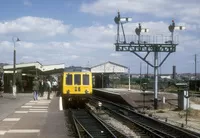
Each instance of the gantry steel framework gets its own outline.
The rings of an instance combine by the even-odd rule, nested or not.
[[[126,36],[124,30],[123,24],[128,22],[129,20],[130,22],[130,18],[126,17],[121,17],[119,11],[118,14],[114,19],[114,20],[117,25],[117,39],[115,45],[116,51],[127,52],[131,52],[133,53],[149,65],[154,68],[154,77],[155,81],[154,88],[154,109],[157,109],[158,105],[158,68],[162,66],[162,65],[170,54],[174,52],[176,52],[176,46],[179,44],[175,43],[174,42],[174,41],[173,35],[175,27],[175,23],[172,19],[172,23],[168,28],[171,33],[171,40],[169,40],[164,43],[149,43],[145,41],[142,42],[140,38],[140,35],[143,29],[143,32],[147,32],[149,30],[145,28],[142,28],[140,24],[139,23],[139,27],[135,29],[135,31],[138,37],[138,39],[135,43],[134,41],[128,42],[126,40]],[[154,53],[154,62],[153,64],[148,61],[147,62],[147,58],[151,52]],[[158,63],[158,53],[160,52],[167,53],[160,63]],[[120,41],[120,25],[122,30],[123,36],[123,41]],[[146,52],[146,54],[145,56],[141,56],[139,53],[141,52]],[[179,28],[179,30],[183,30],[184,29],[181,25]]]

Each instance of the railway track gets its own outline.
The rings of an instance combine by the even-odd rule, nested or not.
[[[125,136],[113,128],[105,124],[94,114],[87,109],[70,109],[69,112],[72,122],[75,128],[76,133],[78,138],[124,138],[127,136]]]
[[[100,98],[95,98],[95,101],[101,101],[103,104],[103,108],[106,109],[115,116],[122,119],[123,121],[125,120],[130,122],[136,126],[141,130],[142,128],[144,134],[144,132],[149,135],[147,136],[154,137],[160,137],[165,138],[163,137],[176,138],[199,138],[200,136],[200,134],[182,128],[176,127],[172,125],[162,122],[151,117],[149,117],[139,113],[132,109],[130,109],[124,106],[116,104],[106,100],[98,99]]]

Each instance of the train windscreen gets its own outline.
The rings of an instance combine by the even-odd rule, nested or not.
[[[79,74],[75,74],[74,77],[74,84],[77,85],[81,85],[81,75]]]
[[[89,75],[85,74],[83,76],[83,85],[89,85]]]

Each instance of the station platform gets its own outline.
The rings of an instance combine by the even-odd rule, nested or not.
[[[8,93],[4,93],[3,95],[4,96],[0,98],[0,121],[5,118],[10,114],[14,112],[16,109],[29,101],[33,99],[33,97],[32,93],[25,93],[27,94],[21,93],[17,94],[16,98],[14,98],[12,94]]]
[[[59,97],[54,96],[54,94],[51,94],[51,100],[47,100],[47,92],[46,94],[45,92],[44,97],[39,97],[37,101],[32,100],[32,94],[30,94],[25,99],[24,97],[24,101],[20,100],[18,102],[15,98],[16,101],[9,105],[10,106],[14,106],[11,114],[10,112],[8,116],[2,115],[0,123],[0,138],[63,138],[70,137],[72,136],[68,135],[68,131],[66,125],[66,118],[64,112],[59,110]],[[0,113],[1,111],[1,106],[0,108]],[[20,99],[22,98],[17,97]],[[16,104],[14,107],[15,102]]]
[[[143,107],[145,101],[145,106],[149,108],[153,108],[154,100],[154,92],[150,91],[145,91],[145,92],[138,90],[133,90],[135,89],[130,90],[121,88],[102,88],[98,89],[94,88],[93,91],[94,95],[104,98],[112,100],[114,102],[119,102],[119,101],[123,104],[128,104],[135,108]],[[176,94],[169,93],[163,92],[159,92],[158,95],[158,108],[164,108],[173,106],[177,106],[177,98],[178,98]],[[163,105],[163,100],[162,102],[163,97],[165,97],[165,102]]]

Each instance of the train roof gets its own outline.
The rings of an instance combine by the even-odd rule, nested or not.
[[[91,69],[87,67],[78,67],[72,66],[70,67],[65,67],[64,72],[91,72]]]

